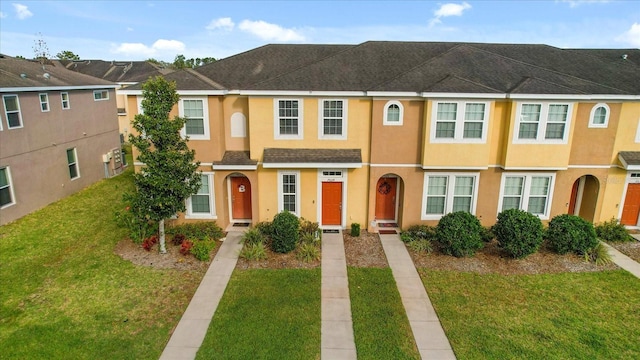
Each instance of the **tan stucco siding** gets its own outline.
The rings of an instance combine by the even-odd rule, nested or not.
[[[610,115],[608,125],[606,128],[589,127],[591,112],[596,103],[579,103],[574,106],[574,111],[576,111],[576,122],[572,136],[573,137],[569,164],[574,165],[609,165],[611,162],[611,155],[616,135],[616,130],[619,124],[621,105],[620,103],[608,103],[610,110]]]
[[[619,164],[618,157],[618,153],[621,151],[640,151],[640,143],[636,142],[636,138],[640,124],[640,102],[635,102],[633,103],[623,103],[621,107],[619,120],[612,152],[610,155],[612,164]]]
[[[226,150],[235,151],[248,151],[250,142],[249,131],[249,123],[250,119],[249,114],[249,109],[248,98],[245,96],[226,96],[223,100],[223,107],[222,118],[224,125],[224,137],[226,146]],[[232,117],[236,113],[244,114],[245,121],[246,137],[232,137],[231,131],[232,127],[231,121]]]
[[[419,164],[421,160],[422,137],[423,131],[423,116],[424,101],[420,101],[398,100],[403,106],[403,125],[384,125],[383,121],[385,104],[390,100],[384,99],[382,100],[373,100],[372,114],[371,147],[371,164]]]

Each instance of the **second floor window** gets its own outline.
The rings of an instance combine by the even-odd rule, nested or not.
[[[274,105],[275,106],[274,127],[275,138],[280,139],[302,139],[302,124],[303,126],[302,117],[302,101],[295,99],[276,99]]]
[[[19,100],[17,95],[4,95],[3,98],[8,129],[19,128],[23,127],[22,123]]]
[[[109,94],[108,90],[96,90],[93,92],[94,96],[94,101],[98,101],[107,100],[109,99]]]
[[[44,112],[48,112],[49,110],[49,105],[48,94],[44,93],[40,94],[39,95],[41,111]]]
[[[320,108],[320,129],[321,138],[337,139],[343,139],[346,134],[346,102],[342,100],[322,100]]]
[[[523,103],[519,105],[516,121],[516,128],[517,133],[514,139],[520,142],[566,142],[569,125],[571,108],[570,104],[528,103]]]
[[[459,101],[460,102],[439,102],[435,103],[431,139],[435,142],[482,142],[486,139],[487,103]]]
[[[183,135],[189,136],[191,140],[209,140],[209,125],[207,101],[207,98],[185,98],[180,100],[179,107],[179,115],[186,119],[185,125],[182,131]]]
[[[69,94],[66,92],[62,92],[61,95],[62,109],[70,109],[70,105]]]

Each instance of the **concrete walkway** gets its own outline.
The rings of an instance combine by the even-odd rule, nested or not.
[[[607,249],[614,263],[630,273],[640,279],[640,264],[611,246],[605,243],[606,242],[601,242]]]
[[[352,321],[352,317],[349,293],[345,253],[342,232],[336,233],[322,233],[321,287],[321,359],[328,360],[357,360]]]
[[[237,262],[239,253],[242,247],[240,240],[244,231],[230,231],[222,244],[178,324],[160,358],[161,360],[180,359],[195,359],[196,354],[204,339],[210,323]]]
[[[455,355],[436,314],[425,289],[421,279],[407,250],[397,234],[388,235],[380,234],[382,245],[397,285],[414,337],[417,346],[422,359],[439,359],[443,360],[456,359]]]

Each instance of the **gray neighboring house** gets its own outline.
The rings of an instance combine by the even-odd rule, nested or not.
[[[8,223],[84,188],[103,178],[112,176],[122,171],[115,90],[117,85],[111,82],[71,71],[49,62],[43,65],[37,62],[0,55],[0,95],[2,99],[0,107],[0,225]]]

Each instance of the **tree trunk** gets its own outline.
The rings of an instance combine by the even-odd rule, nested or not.
[[[159,221],[159,252],[162,254],[166,254],[167,252],[165,244],[165,236],[164,223],[164,219],[163,219]]]

